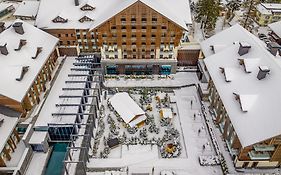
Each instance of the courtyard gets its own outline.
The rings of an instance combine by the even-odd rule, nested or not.
[[[148,80],[153,88],[147,87],[141,87],[135,88],[131,86],[123,88],[120,88],[119,84],[120,80],[113,80],[116,82],[107,82],[112,84],[118,84],[118,88],[111,88],[103,92],[102,100],[97,122],[97,128],[95,131],[95,139],[92,140],[92,149],[90,153],[90,161],[87,165],[90,174],[98,174],[105,171],[116,171],[126,173],[139,173],[158,174],[166,172],[177,174],[188,174],[196,172],[196,174],[222,174],[221,167],[218,163],[211,163],[216,159],[217,155],[216,151],[213,146],[202,113],[200,100],[197,94],[197,90],[194,86],[179,88],[164,88],[155,87],[152,80]],[[112,97],[119,93],[127,93],[134,101],[145,113],[146,119],[135,123],[138,123],[132,127],[128,125],[116,111],[110,102]],[[196,80],[196,73],[182,73],[181,76],[190,74],[189,79],[192,81],[185,81],[194,83]],[[210,166],[202,166],[202,159],[208,163],[213,164]],[[131,107],[127,106],[128,110]],[[171,81],[170,79],[165,81]]]

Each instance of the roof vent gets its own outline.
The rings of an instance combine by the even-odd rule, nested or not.
[[[6,28],[5,27],[5,23],[4,22],[0,22],[0,33],[4,31]]]
[[[280,48],[281,50],[281,46],[277,43],[275,42],[271,42],[267,44],[268,49],[271,54],[275,56],[276,56],[279,50]]]
[[[19,45],[17,49],[13,49],[16,51],[22,50],[21,49],[25,44],[26,46],[27,41],[26,43],[26,40],[22,39],[20,39]]]
[[[13,26],[15,30],[16,33],[23,35],[24,33],[23,27],[22,24],[24,23],[20,22],[17,22],[13,24]]]
[[[22,66],[20,71],[16,79],[17,81],[21,81],[23,78],[26,72],[28,71],[29,67],[30,66]]]
[[[270,69],[266,66],[259,66],[259,71],[257,77],[260,81],[261,80],[264,79],[269,72],[270,72]]]
[[[225,79],[226,82],[230,82],[234,79],[233,68],[228,67],[222,68],[224,67],[219,67],[221,71],[222,74],[223,72]]]
[[[252,107],[255,103],[257,101],[258,97],[256,94],[241,94],[233,93],[234,97],[235,95],[235,100],[237,100],[239,102],[241,110],[244,112],[248,112]]]
[[[249,43],[243,42],[239,42],[240,47],[239,48],[238,54],[241,56],[248,53],[250,48],[251,48],[251,45],[247,44]]]
[[[37,47],[37,50],[35,56],[32,57],[32,59],[36,59],[38,55],[42,52],[42,47]]]
[[[4,122],[4,118],[0,118],[0,128],[2,126]]]
[[[6,55],[8,55],[7,44],[7,43],[2,46],[0,46],[0,50],[1,54]]]
[[[79,6],[79,0],[74,0],[75,6]]]

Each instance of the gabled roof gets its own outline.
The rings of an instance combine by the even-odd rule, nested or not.
[[[8,54],[3,56],[0,52],[0,80],[1,84],[0,89],[0,94],[15,100],[21,102],[39,72],[56,46],[58,39],[47,33],[25,22],[20,20],[16,20],[15,22],[22,22],[24,32],[25,33],[21,35],[15,32],[14,28],[12,26],[8,28],[0,34],[0,43],[7,43],[6,48],[7,46]],[[28,70],[21,81],[16,81],[16,78],[18,78],[18,72],[21,72],[23,66],[29,66]],[[43,47],[42,52],[38,55],[37,59],[32,59],[37,50],[37,47]],[[19,47],[19,43],[22,39],[26,40],[26,44],[19,50],[14,50]]]
[[[17,16],[34,17],[36,17],[38,11],[39,5],[40,2],[38,1],[23,1],[16,10],[14,14],[12,15]]]
[[[204,60],[205,64],[218,92],[237,135],[243,147],[251,145],[271,138],[276,136],[281,135],[281,128],[279,123],[281,123],[280,112],[280,106],[279,102],[281,98],[281,92],[280,94],[281,84],[280,78],[281,74],[281,69],[276,60],[279,59],[270,54],[265,47],[259,40],[259,39],[237,24],[237,25],[223,31],[201,43],[206,49],[210,49],[208,45],[216,43],[225,43],[228,47],[215,54],[210,54]],[[230,82],[226,82],[220,71],[220,67],[231,67],[233,75],[237,76]],[[251,48],[247,54],[240,56],[238,52],[240,46],[238,41],[243,41],[250,44]],[[258,80],[257,76],[259,71],[259,66],[266,66],[270,69],[270,73],[264,79]],[[251,73],[245,72],[244,65],[240,65],[239,59],[247,60],[246,64],[250,67]],[[239,95],[239,98],[241,105],[235,99],[234,93]],[[205,53],[209,54],[210,52],[205,49]],[[257,59],[254,61],[249,59]]]
[[[183,28],[187,30],[186,24],[192,24],[190,11],[189,2],[185,0],[177,0],[177,4],[172,0],[105,0],[79,0],[80,6],[74,6],[74,0],[41,0],[36,21],[36,25],[40,28],[55,29],[94,29],[125,9],[137,2],[141,2],[153,9],[175,23]],[[86,4],[96,7],[95,9],[87,12],[91,13],[89,17],[94,20],[91,24],[85,24],[78,22],[84,12],[80,8]],[[51,21],[62,11],[65,11],[69,22],[62,24],[56,24]]]
[[[277,21],[279,22],[272,23],[268,25],[273,32],[280,38],[281,38],[281,21]]]
[[[111,104],[116,111],[124,121],[124,122],[128,124],[137,116],[141,116],[145,114],[145,113],[137,104],[129,95],[128,93],[124,92],[120,93],[115,94],[113,97],[112,96],[109,100]],[[145,116],[144,120],[146,118]]]

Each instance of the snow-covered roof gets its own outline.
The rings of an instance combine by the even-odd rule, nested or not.
[[[274,10],[278,10],[279,9],[280,10],[281,8],[281,4],[279,3],[261,3],[261,5],[268,9]]]
[[[30,141],[29,139],[29,144],[41,144],[45,141],[46,141],[48,134],[48,132],[46,131],[34,131],[31,136]]]
[[[2,152],[2,150],[4,147],[7,141],[14,129],[17,124],[18,120],[18,118],[16,117],[11,117],[0,113],[0,120],[4,120],[2,124],[1,126],[0,124],[0,152]]]
[[[230,28],[208,39],[209,41],[201,43],[205,46],[214,41],[222,43],[224,42],[229,46],[215,54],[207,56],[204,60],[210,75],[214,83],[235,130],[242,145],[244,147],[263,141],[281,134],[281,128],[279,124],[281,122],[280,113],[280,107],[279,103],[281,96],[280,90],[281,86],[280,75],[281,77],[281,68],[274,59],[278,59],[269,53],[259,40],[259,39],[237,24]],[[233,75],[237,76],[230,82],[226,82],[221,72],[220,67],[231,67]],[[243,41],[250,44],[251,48],[247,54],[240,56],[238,52],[240,45],[238,41]],[[259,71],[259,66],[265,66],[270,69],[270,73],[263,80],[258,80],[257,76]],[[245,72],[244,66],[239,64],[239,59],[256,59],[250,64],[251,73]]]
[[[40,2],[38,1],[23,1],[16,10],[14,14],[14,16],[19,16],[32,17],[36,17],[38,11],[39,5]]]
[[[273,13],[271,12],[276,13],[280,12],[281,8],[281,4],[279,3],[260,3],[262,4],[258,4],[256,8],[257,8],[258,11],[262,14],[270,15]]]
[[[59,74],[56,79],[55,83],[54,83],[44,104],[35,123],[34,127],[47,127],[49,123],[50,124],[74,124],[76,121],[76,115],[56,116],[51,115],[54,113],[74,113],[74,114],[78,113],[78,106],[67,106],[57,107],[56,104],[80,104],[81,98],[59,98],[59,96],[80,96],[83,94],[82,90],[63,91],[62,88],[81,87],[85,87],[85,85],[80,87],[79,83],[71,84],[66,84],[65,80],[83,80],[87,77],[81,77],[83,79],[79,79],[80,77],[68,77],[68,74],[75,73],[70,69],[73,67],[73,63],[76,61],[74,57],[67,57],[64,62]]]
[[[97,27],[127,8],[137,2],[141,2],[150,7],[170,20],[187,30],[186,24],[192,24],[190,11],[189,2],[184,0],[177,0],[177,4],[172,0],[109,0],[105,1],[101,0],[79,0],[79,6],[75,6],[74,0],[41,0],[36,21],[36,25],[40,28],[51,29],[93,29]],[[95,9],[91,11],[87,11],[87,16],[93,20],[93,21],[81,23],[79,19],[84,16],[85,11],[82,11],[80,8],[86,4],[93,6]],[[51,21],[58,16],[62,11],[68,20],[68,22],[64,23],[55,23]]]
[[[140,116],[145,114],[145,113],[138,105],[129,95],[128,93],[124,92],[120,93],[116,93],[113,97],[112,96],[109,100],[111,104],[116,111],[124,121],[125,123],[129,124],[136,116]]]
[[[8,3],[2,2],[0,4],[0,12],[1,12],[14,5],[12,3]]]
[[[275,22],[268,25],[273,32],[280,38],[281,38],[281,21],[277,21],[279,22]]]
[[[58,39],[47,33],[25,22],[20,20],[16,20],[15,22],[22,22],[22,25],[24,32],[22,35],[15,32],[14,28],[12,26],[4,31],[0,35],[0,44],[2,45],[7,44],[8,55],[4,55],[0,53],[0,80],[1,84],[0,89],[0,94],[15,100],[21,102],[38,74],[42,67],[48,59],[51,53],[53,52],[58,41]],[[21,69],[22,66],[29,66],[27,71],[21,81],[16,81],[18,69]],[[34,56],[34,52],[36,52],[37,47],[42,47],[42,51],[35,60],[30,57]],[[18,51],[14,51],[19,47],[19,43],[21,39],[26,40],[26,44]]]

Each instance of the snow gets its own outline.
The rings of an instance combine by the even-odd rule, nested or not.
[[[25,152],[25,151],[29,148],[25,147],[25,143],[21,140],[18,144],[17,142],[17,147],[14,152],[13,152],[9,155],[11,155],[11,160],[7,161],[6,164],[7,167],[16,167],[20,164],[19,163],[21,160]]]
[[[160,76],[152,76],[155,78],[151,79],[130,79],[120,78],[119,80],[115,79],[107,79],[104,83],[105,86],[108,87],[179,87],[194,83],[196,83],[196,79],[197,79],[196,75],[192,73],[183,72],[179,72],[179,73],[165,77],[160,78]]]
[[[129,95],[128,93],[124,92],[120,93],[118,93],[109,99],[110,102],[113,107],[123,120],[128,124],[130,124],[135,117],[139,117],[144,115],[145,113],[136,103]],[[147,117],[145,117],[141,119],[145,119]]]
[[[4,115],[0,113],[0,117],[1,121],[3,118],[4,120],[3,124],[0,127],[0,151],[2,151],[9,138],[17,124],[18,120],[18,118],[16,117],[11,117]]]
[[[47,136],[48,136],[48,132],[40,131],[34,131],[31,136],[30,141],[29,139],[29,144],[43,144],[41,143],[45,141]]]
[[[173,118],[173,114],[172,113],[171,108],[162,108],[161,111],[163,114],[163,118],[171,118],[169,119]]]
[[[36,17],[39,6],[40,1],[23,1],[16,10],[14,14],[12,15],[17,16],[34,17]]]
[[[42,67],[48,59],[51,53],[53,52],[58,41],[58,39],[31,25],[25,22],[20,20],[16,20],[15,22],[23,22],[24,35],[17,34],[12,27],[8,28],[0,34],[0,43],[3,44],[7,43],[8,55],[4,55],[0,54],[0,82],[2,82],[0,89],[0,94],[10,98],[19,102],[21,102],[38,74]],[[20,66],[29,66],[29,69],[21,81],[16,81],[17,75],[17,71],[15,71],[16,68],[20,68]],[[39,46],[43,48],[41,52],[36,59],[31,59],[33,51]],[[24,39],[28,42],[23,46],[20,51],[15,51],[14,49],[18,48],[19,43],[20,39]]]
[[[231,43],[238,41],[245,41],[251,45],[251,48],[248,53],[242,56],[242,58],[260,58],[260,63],[258,64],[270,67],[270,73],[264,80],[258,80],[257,75],[259,70],[258,66],[250,73],[246,73],[236,59],[241,58],[238,53],[239,48],[239,44],[230,44],[226,49],[204,59],[205,63],[228,114],[240,141],[243,147],[245,147],[281,134],[281,129],[277,123],[281,122],[280,116],[278,118],[279,110],[278,102],[281,97],[279,90],[281,86],[279,79],[281,72],[280,66],[276,64],[275,57],[270,54],[264,47],[257,38],[244,29],[240,25],[236,25],[207,40],[202,45],[207,46],[208,41],[225,41]],[[233,73],[237,78],[229,83],[225,82],[221,75],[219,68],[224,66],[233,67]],[[244,95],[255,95],[259,98],[246,98],[246,100],[242,97],[243,108],[248,109],[248,112],[243,112],[234,97],[233,93]],[[266,132],[260,128],[267,128]]]
[[[88,29],[92,30],[105,22],[120,12],[137,2],[137,0],[112,0],[104,1],[100,0],[92,2],[94,0],[80,0],[80,6],[74,6],[74,1],[64,0],[56,1],[58,0],[42,0],[39,8],[38,15],[36,20],[36,24],[39,28],[58,29]],[[178,0],[177,4],[170,0],[156,0],[152,1],[144,0],[139,0],[143,3],[160,13],[183,28],[187,30],[186,24],[191,24],[191,17],[189,5],[188,1],[182,0]],[[81,23],[77,20],[84,16],[84,11],[79,9],[86,3],[90,3],[94,4],[95,9],[87,14],[90,18],[94,20],[93,22],[87,22]],[[62,12],[67,20],[68,18],[68,23],[53,23],[52,20],[61,14]],[[65,7],[62,10],[61,7]],[[173,8],[171,9],[171,5]]]
[[[87,166],[89,169],[100,168],[108,169],[121,167],[119,168],[124,168],[128,167],[128,173],[152,173],[153,169],[155,174],[160,174],[160,172],[164,173],[165,171],[174,172],[179,175],[194,174],[194,172],[199,175],[218,175],[222,174],[219,166],[203,167],[199,164],[199,156],[203,155],[210,156],[216,154],[210,144],[202,152],[202,145],[210,143],[210,139],[205,128],[204,120],[200,114],[200,106],[196,88],[192,87],[187,88],[182,88],[174,91],[174,93],[168,93],[169,96],[174,96],[176,103],[171,105],[176,115],[173,119],[173,125],[179,130],[181,137],[180,137],[182,148],[182,154],[177,158],[165,159],[160,156],[157,146],[145,145],[140,145],[120,146],[111,150],[108,158],[104,159],[95,158],[91,158]],[[156,99],[152,98],[152,109],[154,110],[147,112],[155,117],[155,121],[158,125],[160,119],[159,115],[159,111],[155,110],[155,104]],[[196,77],[196,73],[184,73],[185,76]],[[105,132],[105,136],[109,135],[106,126]],[[193,114],[196,114],[196,118],[193,120]],[[163,131],[163,128],[160,128],[160,135]],[[198,129],[203,130],[198,135]],[[152,84],[154,83],[149,80],[145,80]],[[149,139],[152,133],[148,133]],[[158,92],[155,97],[162,93]],[[191,108],[190,101],[193,101]],[[100,174],[98,173],[88,173],[91,174]],[[133,95],[134,99],[138,98]],[[120,132],[122,134],[121,129]]]
[[[61,69],[59,70],[60,72],[56,79],[56,80],[52,87],[46,100],[45,101],[43,106],[35,123],[35,127],[46,126],[51,123],[59,123],[64,124],[75,123],[76,117],[76,115],[62,116],[52,116],[52,113],[60,113],[64,112],[71,113],[77,113],[78,109],[78,107],[77,106],[67,107],[56,107],[55,103],[56,104],[59,104],[59,102],[64,103],[70,103],[80,104],[80,99],[78,98],[72,99],[74,98],[64,98],[62,99],[58,97],[61,95],[68,95],[72,94],[81,95],[83,94],[75,91],[63,91],[62,88],[67,87],[67,84],[65,84],[65,81],[69,79],[68,74],[72,72],[71,71],[70,68],[73,67],[73,63],[75,62],[75,58],[73,57],[67,57],[65,60]]]
[[[31,159],[28,167],[25,174],[30,175],[35,175],[42,174],[46,165],[47,165],[48,157],[51,151],[50,149],[47,153],[39,152],[33,152],[33,155]]]
[[[5,3],[1,2],[0,5],[0,12],[1,12],[14,5],[11,4],[13,3]]]
[[[275,23],[268,24],[268,26],[280,39],[281,37],[281,21],[277,21],[279,22],[273,22]]]

